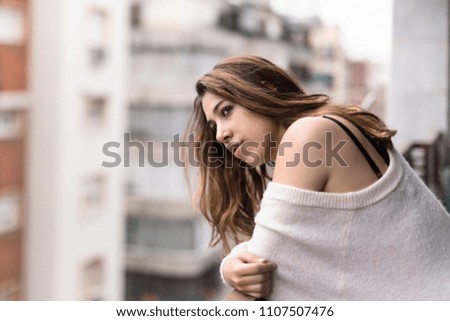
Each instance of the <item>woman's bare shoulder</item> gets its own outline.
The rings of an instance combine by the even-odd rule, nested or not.
[[[277,155],[276,164],[274,171],[273,181],[279,183],[305,189],[317,191],[323,190],[329,176],[330,169],[326,163],[327,132],[332,134],[336,129],[330,121],[321,117],[305,117],[299,119],[289,126],[281,140]]]
[[[284,139],[290,138],[297,137],[300,133],[304,135],[306,134],[308,138],[315,138],[314,135],[319,135],[325,131],[332,131],[336,128],[330,120],[323,117],[317,116],[310,116],[308,117],[304,117],[300,118],[291,124],[286,131],[285,136],[287,137]]]

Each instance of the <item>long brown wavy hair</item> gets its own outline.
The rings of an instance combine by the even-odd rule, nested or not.
[[[254,168],[236,159],[216,138],[215,130],[208,125],[202,107],[202,96],[208,91],[256,113],[271,117],[277,122],[287,127],[300,118],[307,116],[334,115],[339,116],[349,121],[374,140],[380,147],[392,149],[391,137],[397,132],[388,128],[381,119],[358,106],[331,104],[326,94],[306,94],[299,81],[293,74],[258,56],[240,56],[225,59],[217,64],[213,69],[197,81],[196,86],[197,96],[194,102],[194,108],[185,133],[185,137],[193,133],[196,146],[192,146],[196,158],[200,164],[197,189],[194,200],[195,205],[212,225],[211,246],[215,246],[222,240],[226,254],[230,249],[230,238],[236,243],[251,237],[255,225],[254,218],[259,209],[263,193],[270,178],[265,163]],[[217,159],[224,160],[217,163]]]

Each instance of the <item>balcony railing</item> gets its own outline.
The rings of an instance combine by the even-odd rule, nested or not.
[[[447,210],[450,210],[450,138],[440,132],[432,143],[415,143],[410,146],[403,155],[408,162],[418,175],[430,189],[443,203]]]

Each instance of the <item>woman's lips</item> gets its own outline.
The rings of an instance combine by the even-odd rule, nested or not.
[[[236,158],[239,153],[240,155],[240,151],[241,143],[237,142],[236,143],[232,143],[227,146],[227,148]]]
[[[239,158],[238,155],[241,155],[242,157],[241,152],[241,145],[239,144],[234,152],[234,157]]]

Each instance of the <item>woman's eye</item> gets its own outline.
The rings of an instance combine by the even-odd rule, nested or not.
[[[225,106],[222,110],[222,115],[225,117],[231,112],[232,108],[231,106]]]

